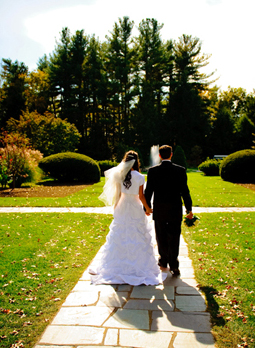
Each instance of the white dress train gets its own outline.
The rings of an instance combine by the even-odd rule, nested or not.
[[[131,180],[132,184],[130,188],[126,189],[122,183],[121,187],[121,196],[113,215],[114,219],[110,226],[110,230],[107,236],[105,245],[103,246],[100,260],[95,269],[90,268],[91,280],[93,284],[128,284],[136,286],[141,284],[148,285],[156,285],[163,282],[167,275],[161,272],[157,263],[153,243],[152,232],[153,234],[153,222],[149,222],[138,195],[140,186],[144,184],[144,176],[136,171],[131,171]]]

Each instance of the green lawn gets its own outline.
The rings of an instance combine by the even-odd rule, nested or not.
[[[210,207],[255,207],[255,191],[253,191],[240,185],[231,183],[223,180],[218,176],[205,176],[199,172],[188,172],[188,183],[190,190],[193,202],[193,206]]]
[[[25,207],[29,206],[34,207],[97,207],[104,206],[104,203],[97,198],[102,192],[103,187],[104,183],[104,178],[101,178],[101,182],[97,183],[86,188],[66,197],[57,198],[45,197],[47,198],[35,197],[26,198],[24,197],[19,197],[15,198],[11,197],[0,197],[0,206],[5,207],[3,206],[10,207],[18,207],[16,206]]]
[[[200,222],[196,227],[189,228],[187,227],[183,228],[183,234],[188,244],[190,258],[192,259],[196,277],[201,289],[205,293],[208,303],[208,309],[212,315],[213,331],[218,347],[222,348],[231,347],[255,347],[255,237],[254,233],[255,223],[255,213],[212,213],[208,214],[199,214]]]
[[[200,172],[192,172],[188,172],[188,182],[194,206],[209,207],[255,207],[255,191],[243,187],[239,185],[224,181],[219,177],[211,177],[205,176]],[[100,207],[105,205],[98,198],[98,197],[102,191],[104,183],[104,178],[101,176],[101,182],[87,187],[87,188],[67,197],[61,198],[14,198],[10,197],[4,198],[0,197],[0,206],[12,207],[13,206],[62,207]]]
[[[104,242],[112,216],[92,214],[74,214],[70,213],[60,214],[51,213],[37,214],[0,214],[0,322],[0,347],[9,347],[20,339],[25,347],[33,347],[38,338],[55,315],[67,296]]]

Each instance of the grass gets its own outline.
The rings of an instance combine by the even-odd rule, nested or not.
[[[97,198],[102,192],[103,187],[104,183],[104,178],[101,178],[101,182],[97,183],[75,193],[66,197],[53,197],[55,198],[47,197],[28,197],[30,198],[22,197],[0,197],[0,206],[5,207],[17,207],[15,206],[26,207],[30,206],[33,207],[97,207],[104,206],[104,203]]]
[[[211,313],[213,328],[213,333],[216,339],[217,347],[221,348],[232,347],[255,347],[255,299],[254,295],[255,289],[255,237],[254,233],[255,221],[255,213],[213,213],[209,214],[199,214],[200,222],[198,226],[190,228],[186,227],[183,228],[183,234],[188,244],[189,254],[193,262],[196,278],[199,283],[201,290],[205,293],[208,304],[208,309]]]
[[[67,296],[104,242],[112,216],[89,214],[74,214],[70,213],[60,214],[12,214],[0,214],[0,299],[0,347],[11,347],[15,342],[22,341],[24,347],[33,347],[46,327],[53,318]]]
[[[240,185],[231,183],[223,180],[218,176],[205,176],[200,172],[188,172],[188,183],[190,190],[193,202],[193,206],[210,207],[255,207],[255,191],[253,191]]]

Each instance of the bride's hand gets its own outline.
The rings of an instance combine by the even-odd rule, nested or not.
[[[153,214],[153,209],[149,208],[147,208],[145,213],[148,217],[152,212]]]

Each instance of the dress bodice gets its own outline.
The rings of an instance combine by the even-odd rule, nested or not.
[[[139,193],[139,187],[145,183],[145,180],[144,175],[140,174],[138,171],[134,170],[132,170],[131,173],[131,181],[132,185],[131,185],[128,190],[122,183],[121,188],[121,192],[127,194],[133,194],[138,195]]]

